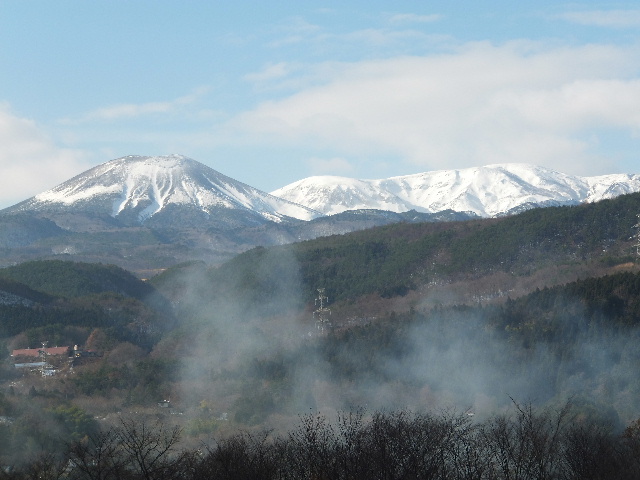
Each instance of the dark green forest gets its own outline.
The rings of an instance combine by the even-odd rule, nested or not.
[[[26,262],[15,266],[0,269],[0,278],[9,279],[25,285],[34,290],[58,297],[71,298],[106,292],[116,293],[141,300],[151,296],[154,290],[149,284],[142,282],[130,272],[116,266],[56,260],[43,260]]]
[[[322,286],[333,301],[352,300],[366,294],[377,294],[383,297],[401,296],[427,282],[455,278],[476,278],[498,271],[519,275],[526,275],[551,265],[597,262],[603,265],[627,262],[633,259],[632,238],[640,209],[640,194],[632,194],[587,205],[533,209],[514,216],[497,219],[444,223],[394,224],[353,233],[320,238],[281,247],[255,248],[210,271],[210,282],[220,286],[222,296],[245,295],[251,304],[261,303],[264,299],[275,295],[301,292],[302,303],[314,298],[316,288]],[[161,277],[155,280],[160,283],[167,280]],[[239,292],[228,291],[234,288]]]

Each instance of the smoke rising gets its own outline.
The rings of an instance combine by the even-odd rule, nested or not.
[[[619,428],[639,417],[640,384],[636,377],[640,354],[635,347],[640,339],[636,328],[590,322],[575,298],[558,299],[546,318],[539,318],[537,325],[504,320],[507,307],[486,307],[416,308],[412,313],[387,315],[372,322],[323,334],[316,330],[312,314],[314,298],[306,292],[294,255],[286,249],[257,250],[249,277],[243,272],[224,272],[224,284],[212,284],[212,277],[220,281],[220,271],[213,275],[204,268],[191,270],[181,280],[183,288],[175,305],[184,325],[157,347],[157,354],[171,347],[181,359],[182,375],[172,394],[193,414],[205,403],[209,413],[250,425],[292,425],[300,414],[318,411],[328,415],[357,408],[419,411],[452,407],[482,420],[511,407],[514,400],[542,406],[560,405],[570,399],[587,415]],[[333,315],[332,322],[339,327],[345,320]]]

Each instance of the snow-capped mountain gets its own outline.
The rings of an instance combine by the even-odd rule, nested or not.
[[[628,193],[640,191],[640,174],[617,174],[589,177],[570,176],[542,167],[523,164],[502,164],[456,170],[443,170],[376,180],[358,180],[344,177],[326,176],[309,177],[271,192],[275,196],[303,205],[327,215],[358,209],[374,209],[402,212],[413,210],[420,212],[432,213],[448,210],[473,213],[482,217],[495,217],[539,206],[567,205],[596,201]]]
[[[594,201],[640,190],[640,175],[609,175],[594,177],[574,177],[536,166],[512,164],[433,172],[376,180],[359,180],[341,177],[310,177],[268,194],[224,175],[196,161],[180,155],[163,156],[130,156],[112,160],[89,170],[55,187],[0,212],[0,245],[5,265],[33,258],[65,258],[113,263],[131,269],[145,270],[151,265],[162,267],[198,258],[214,265],[254,246],[279,245],[399,222],[436,222],[505,215],[540,206],[563,205]]]
[[[109,161],[91,169],[51,189],[8,209],[12,213],[20,212],[77,211],[105,214],[130,224],[165,221],[169,215],[179,216],[178,220],[197,222],[209,217],[213,217],[231,227],[259,224],[265,221],[279,222],[287,218],[309,220],[321,215],[308,208],[276,197],[230,178],[192,159],[179,155],[162,156],[128,156]]]

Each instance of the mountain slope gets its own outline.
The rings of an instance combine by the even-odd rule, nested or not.
[[[399,223],[348,234],[319,238],[286,246],[253,249],[237,256],[219,267],[210,270],[211,290],[219,290],[219,298],[241,298],[240,305],[265,307],[272,301],[285,306],[299,296],[312,301],[317,288],[324,287],[332,302],[353,301],[368,294],[391,298],[409,294],[424,295],[429,289],[455,282],[469,282],[457,299],[474,294],[473,289],[495,295],[513,290],[520,279],[532,278],[546,285],[546,280],[535,273],[547,269],[554,275],[547,280],[553,285],[563,275],[573,276],[607,269],[609,265],[623,264],[632,261],[636,216],[640,210],[640,192],[607,200],[577,206],[534,209],[515,215],[498,218],[446,223]],[[278,297],[280,291],[299,293]],[[523,280],[529,289],[535,280]],[[478,280],[492,276],[490,282]]]
[[[144,224],[151,220],[156,224],[180,222],[196,225],[213,217],[217,226],[233,228],[237,226],[256,225],[269,221],[280,222],[289,217],[306,220],[319,216],[317,212],[278,198],[230,178],[196,161],[180,155],[162,156],[129,156],[109,161],[91,169],[51,189],[6,210],[10,213],[21,212],[87,212],[100,215],[107,215],[129,225]]]
[[[566,175],[542,167],[520,164],[503,164],[457,170],[444,170],[377,180],[357,180],[343,177],[321,176],[307,178],[276,190],[272,194],[329,215],[355,209],[375,209],[402,212],[410,210],[432,213],[448,210],[473,213],[483,217],[494,217],[538,206],[556,206],[592,202],[640,190],[640,175],[623,174],[592,177],[581,177]]]
[[[59,237],[64,235],[64,230],[50,220],[37,218],[27,215],[18,215],[12,215],[0,216],[0,248],[6,249],[28,245],[43,238]]]
[[[149,284],[140,280],[127,271],[112,265],[106,265],[55,260],[46,261],[31,261],[0,269],[0,286],[16,282],[42,294],[61,297],[70,298],[107,292],[116,293],[123,296],[144,300],[154,295],[156,291]]]

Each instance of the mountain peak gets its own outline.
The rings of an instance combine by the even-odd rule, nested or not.
[[[567,175],[544,167],[526,164],[508,163],[462,169],[440,170],[376,180],[359,180],[347,178],[325,176],[309,177],[276,190],[272,194],[306,206],[326,214],[334,214],[349,210],[368,208],[393,211],[399,213],[411,210],[427,213],[435,213],[447,210],[470,212],[482,217],[491,217],[503,215],[538,206],[567,205],[594,201],[640,190],[640,175],[621,174],[592,177],[582,177]]]
[[[281,221],[285,216],[307,220],[320,215],[309,209],[275,197],[224,175],[201,163],[182,155],[173,154],[164,156],[126,156],[103,163],[81,174],[10,209],[16,211],[80,210],[109,215],[127,222],[142,224],[153,218],[157,222],[158,216],[178,207],[204,217],[219,215],[228,218],[231,211],[241,212],[245,218],[253,217],[256,223],[267,221]]]
[[[24,212],[38,212],[58,216],[85,212],[105,220],[112,216],[123,225],[143,225],[193,227],[213,227],[227,230],[289,219],[310,220],[323,215],[331,215],[351,210],[375,210],[402,213],[410,210],[430,214],[446,211],[464,212],[483,217],[495,217],[539,206],[568,205],[594,201],[640,190],[640,175],[624,174],[581,177],[563,174],[544,167],[515,163],[490,165],[463,169],[441,170],[375,180],[364,180],[334,176],[320,176],[305,178],[268,194],[224,175],[184,155],[172,154],[163,156],[126,156],[103,163],[49,190],[4,211],[9,213]]]

